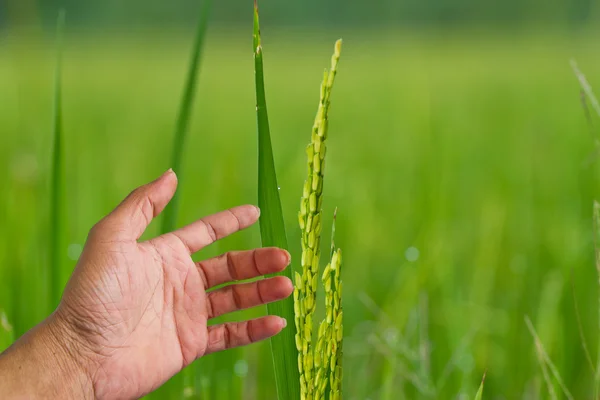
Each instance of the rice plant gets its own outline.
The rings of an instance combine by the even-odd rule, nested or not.
[[[178,174],[178,178],[181,183],[182,175],[183,151],[187,134],[189,128],[196,90],[203,47],[205,40],[212,0],[204,0],[200,11],[196,34],[189,66],[187,78],[184,88],[174,136],[171,163],[171,167]],[[170,232],[176,228],[179,205],[179,198],[178,191],[164,211],[161,229],[162,233]]]
[[[593,209],[594,235],[595,257],[596,267],[598,275],[599,281],[599,287],[600,285],[600,204],[595,200]],[[598,350],[597,359],[594,378],[594,398],[596,399],[600,398],[600,336],[599,334]],[[600,298],[599,296],[598,307],[600,313]],[[599,317],[599,326],[600,324],[600,315]],[[598,328],[600,333],[600,325]]]
[[[343,326],[341,268],[342,260],[341,249],[336,249],[332,238],[330,261],[322,273],[319,266],[322,223],[322,196],[330,99],[341,51],[341,40],[336,42],[330,70],[326,71],[321,85],[319,105],[311,136],[311,143],[307,146],[308,174],[304,186],[299,215],[302,240],[301,274],[295,273],[295,286],[293,302],[289,299],[283,302],[268,305],[268,313],[278,315],[295,322],[293,327],[289,327],[279,336],[271,340],[278,395],[280,399],[340,399],[342,391],[342,352]],[[257,4],[255,0],[254,15],[254,50],[259,150],[259,206],[263,212],[260,218],[261,237],[263,246],[288,247],[274,163],[264,86],[263,57]],[[313,343],[313,319],[316,306],[317,281],[320,275],[325,288],[326,318],[320,323],[316,347]],[[291,278],[291,269],[283,273]]]
[[[52,312],[60,300],[63,285],[61,273],[61,252],[64,248],[63,237],[63,228],[65,223],[64,202],[64,176],[63,172],[64,166],[62,113],[62,40],[65,21],[65,13],[63,9],[59,14],[57,21],[56,35],[57,39],[57,53],[54,88],[53,138],[52,164],[51,171],[50,195],[49,248],[49,290],[50,296],[49,307]]]

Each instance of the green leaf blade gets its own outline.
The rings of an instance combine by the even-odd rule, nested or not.
[[[57,307],[60,301],[63,286],[61,270],[61,249],[63,249],[63,228],[65,224],[64,205],[64,178],[63,174],[64,166],[63,141],[62,89],[62,69],[63,35],[65,23],[65,11],[61,10],[57,19],[56,35],[57,41],[57,54],[54,86],[53,139],[50,191],[49,252],[49,290],[50,300],[49,305],[51,313]]]
[[[198,81],[199,71],[211,7],[212,0],[204,0],[200,11],[196,34],[191,56],[187,78],[183,93],[175,130],[171,162],[171,167],[178,175],[179,182],[182,183],[182,175],[183,153],[186,137],[189,129]],[[179,190],[164,210],[161,228],[161,233],[167,233],[175,230],[177,223],[179,207]]]
[[[595,251],[595,259],[599,282],[600,284],[600,204],[598,201],[594,201],[593,210],[594,243]],[[597,350],[598,348],[596,368],[594,379],[594,398],[600,398],[600,335],[598,335],[598,341],[599,339]],[[600,298],[599,296],[598,305],[598,309],[600,312]],[[600,324],[600,315],[598,320]],[[600,331],[600,326],[599,327],[599,333]]]
[[[257,4],[255,0],[254,13],[254,24],[253,47],[255,66],[256,99],[258,142],[258,204],[261,210],[261,215],[259,220],[262,244],[265,248],[273,246],[288,249],[288,245],[273,156],[264,85],[263,58]],[[276,383],[279,400],[293,400],[300,399],[299,373],[297,365],[297,352],[295,342],[295,331],[293,299],[291,297],[285,300],[267,305],[268,313],[272,315],[277,315],[286,319],[288,323],[286,328],[277,336],[270,340],[274,365]],[[292,273],[291,266],[280,274],[292,279]]]
[[[475,399],[476,400],[482,400],[483,398],[484,385],[486,377],[486,373],[484,373],[480,386],[476,394]]]

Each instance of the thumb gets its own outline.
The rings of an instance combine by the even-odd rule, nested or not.
[[[109,226],[112,232],[118,231],[124,235],[125,239],[138,240],[144,232],[153,219],[160,214],[170,201],[174,195],[177,187],[177,177],[171,168],[160,177],[154,181],[136,189],[110,214],[106,217],[102,224]]]

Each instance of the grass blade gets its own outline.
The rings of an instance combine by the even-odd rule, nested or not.
[[[594,238],[595,254],[596,266],[598,274],[599,280],[599,287],[600,285],[600,204],[596,200],[594,203],[593,215],[594,223]],[[596,371],[594,382],[594,391],[595,395],[594,398],[596,399],[600,398],[600,335],[598,335],[599,339],[597,360]],[[598,304],[600,313],[600,296]],[[599,316],[599,326],[600,324],[600,314]],[[600,331],[600,325],[599,327],[599,333]]]
[[[254,12],[253,47],[255,66],[256,101],[258,135],[258,204],[262,211],[259,222],[262,242],[262,246],[274,246],[288,249],[287,240],[275,169],[270,133],[264,86],[263,61],[257,1],[254,2]],[[282,400],[294,400],[300,398],[299,374],[297,363],[297,352],[295,342],[294,308],[292,297],[283,301],[267,305],[269,314],[277,315],[286,319],[288,324],[281,334],[271,339],[271,344],[278,398]],[[283,274],[291,279],[292,275],[292,268],[287,268]]]
[[[59,304],[63,286],[61,272],[61,249],[64,248],[62,239],[63,227],[65,222],[64,207],[64,179],[63,172],[64,166],[63,143],[62,114],[62,41],[65,19],[65,13],[62,9],[57,20],[57,55],[54,88],[53,138],[53,146],[50,190],[49,257],[49,266],[50,270],[49,285],[50,300],[49,304],[51,312]]]
[[[486,373],[484,373],[480,386],[476,394],[475,399],[476,400],[481,400],[483,399],[483,395],[484,385],[486,377]]]
[[[198,79],[200,62],[208,24],[211,5],[211,0],[204,0],[200,12],[199,19],[188,72],[187,80],[185,85],[177,120],[172,153],[171,166],[178,175],[181,188],[182,174],[182,168],[183,152],[185,141],[189,128]],[[179,195],[180,191],[179,189],[164,211],[164,215],[162,221],[161,232],[165,233],[175,230],[177,222],[179,203]]]
[[[576,60],[571,60],[570,64],[583,90],[589,99],[596,113],[600,116],[600,104],[597,99],[593,91],[591,86],[587,80],[585,76],[578,67]]]
[[[591,370],[595,377],[596,369],[593,363],[584,332],[576,294],[573,274],[573,270],[571,270],[571,290],[573,299],[575,315],[577,324],[578,331],[581,343],[586,359]]]
[[[588,98],[597,115],[600,116],[600,106],[591,86],[588,82],[586,77],[579,68],[575,60],[571,60],[570,63],[574,73],[579,81],[581,88],[581,103],[590,134],[594,142],[594,151],[588,156],[583,165],[588,166],[592,164],[598,157],[600,153],[600,138],[596,132],[586,98]]]
[[[0,354],[11,345],[14,341],[14,332],[12,327],[8,321],[6,314],[0,309]]]
[[[526,324],[533,338],[535,343],[540,364],[545,375],[545,379],[550,389],[552,387],[547,376],[547,371],[545,368],[549,369],[562,390],[567,399],[573,400],[573,397],[564,382],[557,368],[551,360],[544,347],[529,317],[526,315],[525,320]],[[553,389],[551,391],[551,396],[555,399],[556,394],[552,395]]]

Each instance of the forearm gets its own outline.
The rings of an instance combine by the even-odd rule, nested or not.
[[[75,355],[77,350],[71,347],[69,339],[61,329],[59,324],[49,319],[33,329],[21,338],[12,346],[0,355],[0,394],[3,399],[90,399],[94,398],[92,384],[82,365]]]

